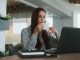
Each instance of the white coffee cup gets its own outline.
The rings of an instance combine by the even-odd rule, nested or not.
[[[49,30],[49,28],[48,23],[43,23],[42,31],[43,30]]]

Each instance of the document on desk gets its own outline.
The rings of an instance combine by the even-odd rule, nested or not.
[[[34,52],[30,51],[32,52],[23,52],[19,51],[20,54],[23,55],[44,55],[45,54],[44,51]]]

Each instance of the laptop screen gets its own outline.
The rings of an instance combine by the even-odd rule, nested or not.
[[[80,53],[80,28],[67,27],[63,27],[62,29],[60,38],[58,46],[58,53]]]

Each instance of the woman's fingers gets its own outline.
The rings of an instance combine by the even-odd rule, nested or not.
[[[50,33],[55,33],[56,31],[55,27],[50,27],[49,30]]]
[[[44,24],[41,23],[39,24],[35,27],[35,31],[38,32],[40,32],[42,29],[42,25]]]

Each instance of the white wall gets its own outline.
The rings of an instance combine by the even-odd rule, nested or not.
[[[4,31],[0,31],[0,51],[4,52],[5,50],[5,35]]]
[[[7,2],[6,4],[7,0],[0,0],[0,15],[2,16],[6,16],[6,12],[7,8],[6,10]]]
[[[0,51],[4,52],[5,50],[5,35],[4,31],[0,31]],[[6,4],[7,0],[0,0],[0,15],[2,16],[6,16]],[[0,23],[1,23],[1,22],[0,21]],[[1,29],[1,28],[0,27],[0,29]]]
[[[73,27],[73,18],[62,18],[61,23],[62,23],[62,27]]]

